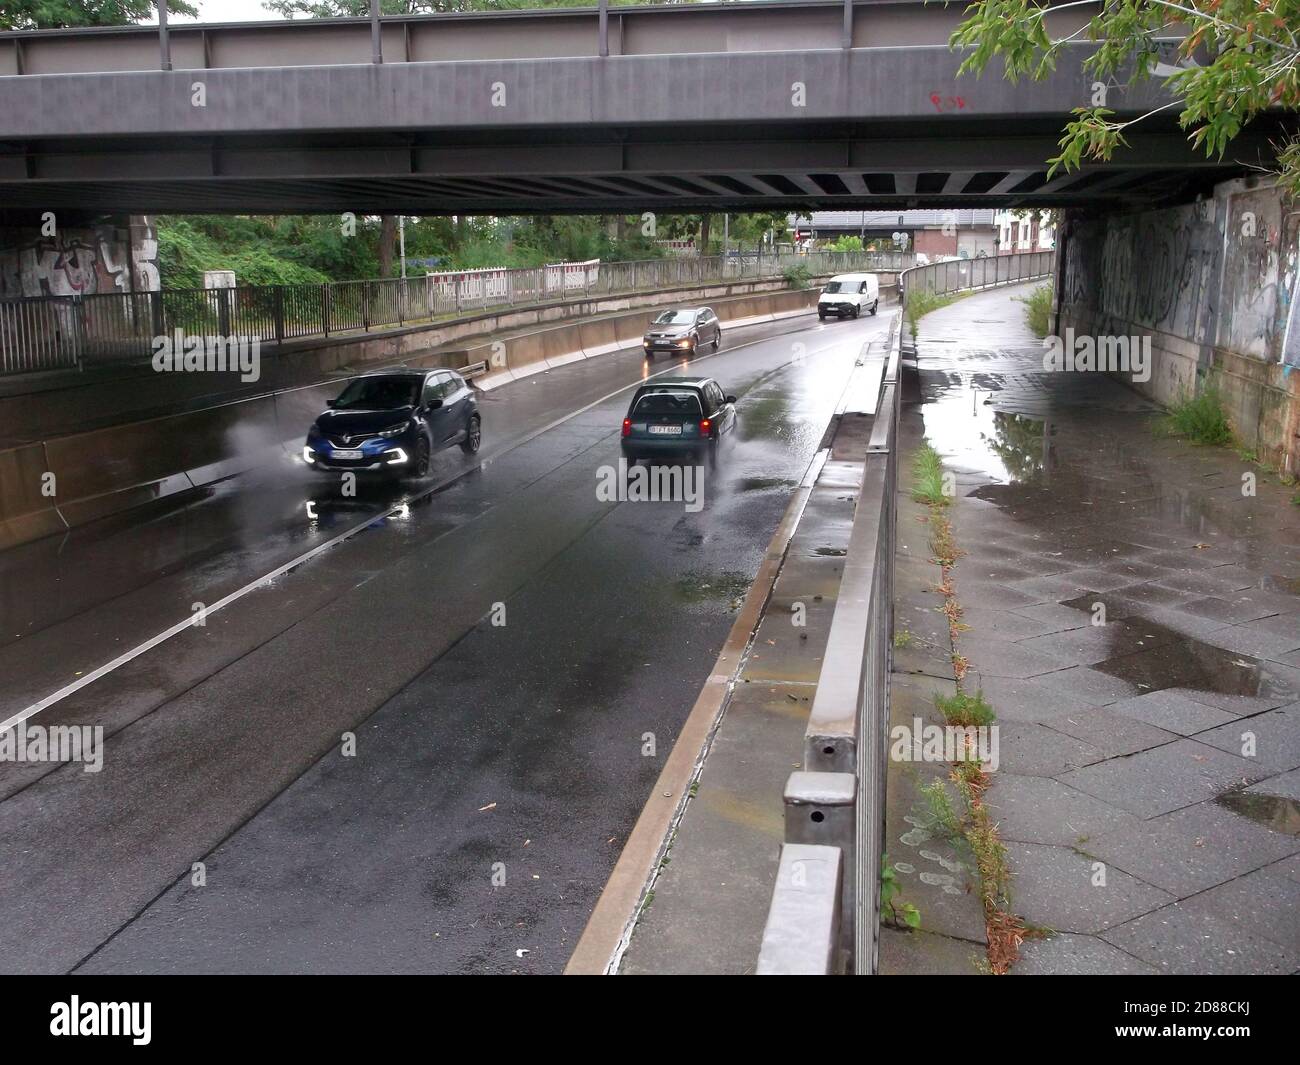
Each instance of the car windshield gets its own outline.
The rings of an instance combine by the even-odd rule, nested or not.
[[[654,320],[654,324],[662,325],[667,324],[690,324],[694,322],[696,316],[694,311],[689,311],[679,310],[677,311],[665,311]]]
[[[829,293],[839,293],[846,290],[845,286],[840,281],[830,281],[825,287],[824,292]]]
[[[334,404],[335,410],[386,410],[415,405],[419,391],[420,379],[406,376],[373,376],[354,379],[342,392]]]
[[[642,395],[636,403],[633,413],[640,415],[653,414],[673,414],[691,417],[698,416],[702,412],[699,397],[694,391],[677,391],[653,392]]]

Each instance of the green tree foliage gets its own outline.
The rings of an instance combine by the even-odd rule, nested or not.
[[[155,5],[153,0],[5,0],[0,7],[0,30],[14,30],[122,25],[155,19]],[[196,18],[199,12],[193,5],[182,0],[171,0],[168,10]]]
[[[342,238],[337,218],[251,218],[239,216],[161,216],[156,219],[161,277],[164,288],[202,288],[204,270],[234,270],[240,285],[316,283],[332,280],[377,276],[378,266],[373,243],[362,221],[358,219],[358,238]]]
[[[966,9],[966,18],[950,38],[951,46],[972,48],[959,70],[981,73],[995,57],[1002,56],[1006,78],[1014,81],[1026,76],[1041,80],[1053,72],[1066,40],[1085,38],[1099,45],[1084,63],[1085,72],[1103,83],[1118,76],[1137,82],[1156,77],[1161,55],[1156,39],[1185,33],[1178,48],[1179,69],[1163,79],[1174,100],[1153,112],[1178,109],[1178,118],[1193,144],[1216,157],[1248,122],[1270,108],[1300,110],[1300,0],[1106,0],[1081,33],[1054,39],[1046,27],[1047,4],[1041,0],[979,0]],[[1075,170],[1086,159],[1109,159],[1118,146],[1127,145],[1127,130],[1150,115],[1127,121],[1113,120],[1114,111],[1102,106],[1076,107],[1060,141],[1060,154],[1050,160],[1053,169]],[[1300,195],[1300,140],[1293,138],[1280,147],[1279,165],[1282,183],[1294,195]]]
[[[308,283],[381,277],[381,220],[378,216],[358,216],[352,234],[339,216],[172,216],[156,216],[162,284],[167,288],[201,287],[204,270],[234,270],[240,284]],[[659,258],[666,251],[642,232],[641,216],[537,215],[533,216],[406,217],[405,240],[409,277],[440,270],[509,267],[535,267],[558,261],[581,261],[598,258],[606,262]],[[657,219],[659,237],[680,232],[696,236],[699,216],[662,216]],[[732,233],[766,232],[774,215],[733,215]]]
[[[860,236],[842,235],[827,246],[828,250],[835,252],[859,252],[863,251],[863,242]]]

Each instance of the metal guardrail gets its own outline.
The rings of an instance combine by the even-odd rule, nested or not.
[[[908,293],[924,290],[936,294],[948,294],[959,291],[984,288],[1026,280],[1050,274],[1055,260],[1055,250],[1034,252],[1019,252],[979,258],[949,260],[905,269],[900,282],[904,290],[904,300]]]
[[[940,294],[1018,282],[1052,274],[1055,252],[1036,252],[938,263],[906,270],[900,277],[904,309],[883,350],[870,346],[861,372],[864,383],[853,390],[856,406],[843,412],[873,417],[843,575],[805,736],[803,769],[791,774],[785,789],[785,843],[756,971],[763,973],[874,974],[878,963],[879,903],[883,855],[893,617],[893,578],[896,537],[897,443],[901,396],[900,368],[908,296],[923,291]],[[826,849],[839,853],[843,870],[838,897],[832,897]]]
[[[791,774],[785,790],[785,847],[828,847],[841,854],[843,874],[839,896],[827,903],[823,879],[778,878],[757,970],[766,973],[809,972],[807,942],[823,943],[822,929],[833,920],[839,935],[816,968],[822,973],[873,973],[876,965],[879,892],[883,838],[891,641],[897,434],[901,394],[899,383],[900,332],[895,322],[886,341],[869,346],[861,372],[878,387],[855,391],[863,409],[846,409],[841,417],[872,417],[848,551],[805,738],[804,769]],[[813,889],[821,901],[815,922],[808,919]]]
[[[982,258],[952,260],[915,267],[903,271],[899,279],[901,304],[903,308],[904,347],[910,348],[912,343],[907,309],[909,298],[916,293],[923,291],[939,295],[1004,285],[1052,275],[1055,264],[1055,250],[1034,252],[1018,252]]]
[[[147,360],[154,354],[156,340],[180,332],[186,336],[248,337],[269,344],[404,327],[459,317],[467,312],[526,307],[562,299],[587,298],[708,283],[781,277],[786,270],[803,265],[813,275],[866,270],[901,270],[915,261],[910,253],[811,252],[806,254],[784,253],[754,257],[676,257],[652,260],[577,265],[579,270],[546,267],[431,275],[421,278],[334,282],[330,283],[0,299],[0,375],[79,368]]]

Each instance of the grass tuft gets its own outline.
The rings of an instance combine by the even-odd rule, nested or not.
[[[914,484],[912,497],[915,501],[938,506],[947,505],[949,500],[944,491],[944,481],[942,459],[938,452],[926,440],[922,440],[913,460],[913,472]]]
[[[1017,301],[1025,304],[1027,325],[1040,338],[1045,337],[1050,329],[1053,290],[1051,282],[1037,287],[1026,297],[1016,297]]]
[[[1163,422],[1163,428],[1170,434],[1186,438],[1197,444],[1206,445],[1229,446],[1234,442],[1231,426],[1223,408],[1221,396],[1217,388],[1207,387],[1198,394],[1175,405]]]
[[[997,715],[980,690],[973,695],[965,692],[958,692],[949,698],[936,693],[935,706],[944,717],[947,724],[962,727],[992,725]]]
[[[930,313],[948,305],[969,294],[968,292],[939,295],[923,289],[906,294],[904,313],[913,338],[917,337],[918,322]]]

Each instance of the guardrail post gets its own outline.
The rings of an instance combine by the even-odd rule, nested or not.
[[[857,782],[853,772],[836,773],[795,771],[788,778],[784,793],[786,843],[832,847],[840,851],[844,870],[856,869],[855,860]],[[837,960],[836,970],[852,953],[856,901],[851,887],[840,892],[839,912],[841,958]]]
[[[609,56],[608,41],[608,0],[599,0],[598,10],[599,24],[598,32],[599,56],[603,58]]]

